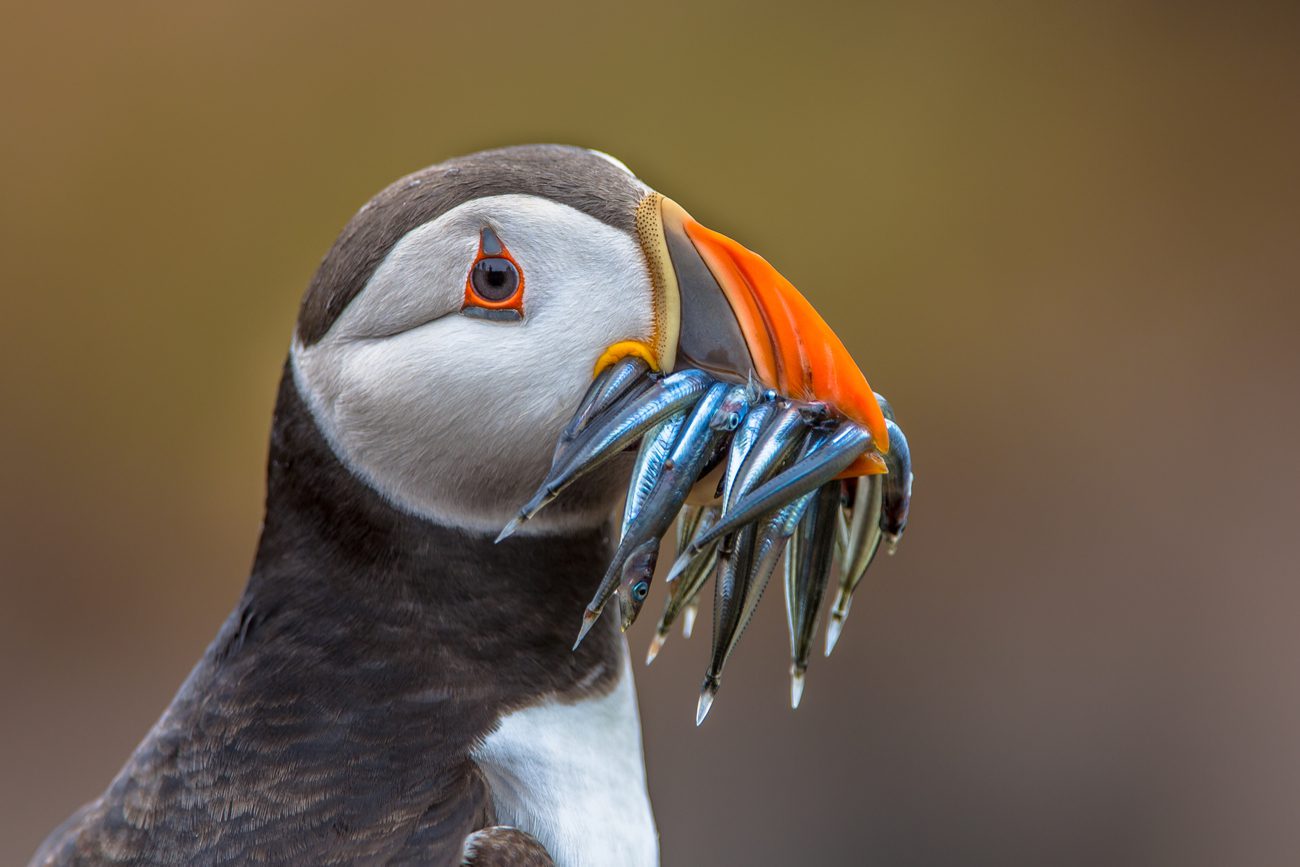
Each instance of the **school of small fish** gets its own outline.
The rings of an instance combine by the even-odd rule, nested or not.
[[[614,556],[582,619],[575,649],[615,595],[624,631],[635,621],[648,595],[663,537],[677,519],[677,558],[668,574],[669,596],[647,654],[651,663],[679,618],[686,636],[691,635],[703,587],[714,577],[712,653],[697,707],[697,725],[705,718],[720,686],[723,669],[773,575],[782,562],[791,657],[791,705],[799,706],[819,612],[833,575],[839,576],[827,626],[825,653],[829,656],[839,639],[855,592],[881,546],[893,554],[906,527],[912,486],[912,469],[907,441],[888,402],[877,393],[889,435],[888,451],[880,455],[864,427],[838,417],[824,405],[797,402],[751,383],[723,382],[696,368],[656,375],[640,358],[628,357],[604,369],[595,379],[558,441],[548,478],[498,537],[503,540],[585,474],[639,443],[624,510],[621,537]],[[884,463],[884,473],[839,479],[863,454],[873,454]]]

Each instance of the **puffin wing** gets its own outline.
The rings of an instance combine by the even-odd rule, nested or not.
[[[507,826],[492,826],[475,832],[465,839],[462,867],[554,867],[554,862],[545,849],[534,837],[521,830]]]

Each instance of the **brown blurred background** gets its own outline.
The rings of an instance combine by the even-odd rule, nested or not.
[[[269,415],[300,292],[339,227],[371,193],[405,171],[483,146],[557,140],[607,149],[709,224],[767,255],[818,305],[898,411],[912,442],[918,477],[911,530],[900,554],[872,572],[835,658],[814,661],[802,710],[790,712],[780,595],[768,598],[704,727],[692,725],[707,640],[674,638],[653,668],[639,672],[650,778],[667,864],[1082,865],[1275,865],[1300,863],[1300,457],[1300,18],[1293,4],[823,4],[685,3],[564,5],[503,0],[495,3],[8,3],[0,36],[0,406],[0,864],[22,863],[52,825],[103,788],[156,717],[238,596],[257,540]],[[652,624],[644,617],[631,638],[639,660]]]

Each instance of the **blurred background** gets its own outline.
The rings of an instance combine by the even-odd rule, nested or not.
[[[162,709],[238,597],[258,538],[269,415],[300,293],[335,234],[360,203],[397,176],[449,156],[510,142],[563,141],[608,150],[707,224],[763,253],[815,302],[896,409],[910,437],[918,475],[911,527],[899,555],[873,569],[834,658],[814,660],[802,709],[790,712],[781,597],[769,596],[704,727],[692,723],[708,639],[671,640],[653,668],[638,672],[650,779],[666,864],[1089,865],[1271,865],[1300,862],[1300,456],[1300,13],[1293,4],[653,3],[128,3],[7,4],[0,39],[0,584],[0,864],[23,863],[51,827],[102,790]],[[639,661],[654,617],[630,636]]]

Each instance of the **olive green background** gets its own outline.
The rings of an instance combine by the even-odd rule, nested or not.
[[[900,554],[871,572],[835,657],[813,662],[803,709],[789,711],[782,604],[774,591],[744,641],[706,725],[692,725],[708,638],[672,639],[652,669],[638,671],[650,780],[667,864],[1274,865],[1300,861],[1300,576],[1296,501],[1300,494],[1300,26],[1295,4],[597,3],[127,3],[6,4],[0,35],[0,583],[0,864],[22,863],[50,827],[103,788],[168,700],[239,594],[258,536],[268,418],[299,295],[338,228],[375,190],[408,170],[480,147],[531,141],[566,141],[610,151],[705,222],[766,255],[817,305],[897,411],[911,439],[917,472],[912,524]],[[639,661],[654,618],[643,618],[630,637]]]

